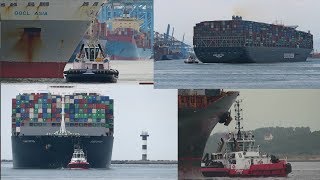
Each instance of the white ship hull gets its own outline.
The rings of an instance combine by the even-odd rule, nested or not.
[[[59,66],[67,62],[88,28],[92,20],[98,12],[101,7],[103,0],[87,0],[83,1],[77,0],[46,0],[47,4],[41,4],[39,0],[30,1],[18,0],[13,1],[7,0],[2,0],[0,4],[0,68],[1,72],[0,77],[13,77],[12,75],[20,72],[22,68],[20,66],[27,68],[28,65],[32,66],[32,69],[46,69],[48,64],[45,63],[60,63]],[[27,77],[24,72],[21,77]],[[49,71],[59,70],[54,68]],[[53,74],[59,74],[57,71]],[[34,2],[34,5],[29,3]]]

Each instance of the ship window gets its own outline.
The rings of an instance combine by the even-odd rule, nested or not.
[[[92,61],[94,61],[95,57],[95,49],[94,48],[90,48],[90,56],[89,60]]]
[[[39,6],[49,6],[49,2],[40,2]]]
[[[28,2],[28,5],[26,6],[35,6],[35,3],[33,2]]]
[[[99,64],[99,69],[104,69],[103,64]]]
[[[242,158],[242,154],[240,153],[238,153],[239,158]]]
[[[89,2],[84,2],[82,6],[89,6]]]
[[[95,57],[98,57],[99,49],[100,48],[96,48]]]
[[[1,8],[2,7],[5,7],[5,3],[0,3]]]
[[[89,59],[89,49],[87,48],[85,48],[86,58]]]
[[[17,3],[10,3],[10,6],[17,6]]]
[[[92,69],[97,69],[97,64],[92,64]]]
[[[98,2],[94,2],[93,6],[98,6]]]

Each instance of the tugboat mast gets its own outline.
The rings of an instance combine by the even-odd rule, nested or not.
[[[240,108],[240,103],[242,103],[242,100],[238,100],[236,101],[235,102],[234,108],[235,110],[235,120],[237,124],[235,128],[236,129],[238,130],[237,135],[237,139],[242,139],[241,136],[241,129],[243,129],[243,127],[241,125],[241,121],[243,120],[242,116],[242,112],[243,112],[242,108]]]

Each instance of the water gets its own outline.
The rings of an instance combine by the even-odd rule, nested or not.
[[[221,63],[205,64],[202,63],[198,64],[185,64],[183,60],[161,61],[155,62],[155,70],[154,74],[155,86],[157,88],[185,89],[200,88],[248,88],[307,88],[313,89],[314,88],[320,88],[320,59],[309,59],[305,62],[285,63],[271,63],[259,64],[255,63],[247,64],[225,64]]]
[[[110,61],[110,65],[112,69],[115,69],[119,71],[119,78],[117,83],[124,84],[137,84],[141,82],[153,82],[153,60],[144,60],[134,61],[124,60],[121,60],[117,61]],[[18,78],[20,79],[14,78],[8,78],[0,80],[5,83],[67,83],[65,79],[61,78]],[[73,64],[67,64],[65,68],[65,70],[70,68]],[[73,83],[69,83],[67,84],[71,84]]]
[[[132,180],[139,179],[147,179],[145,180],[154,179],[177,179],[177,165],[149,164],[151,165],[137,164],[116,164],[111,166],[111,169],[108,170],[104,169],[75,170],[63,169],[38,170],[30,169],[12,169],[12,163],[1,163],[1,179],[35,180],[41,180],[50,178],[51,180],[82,179],[128,179]]]

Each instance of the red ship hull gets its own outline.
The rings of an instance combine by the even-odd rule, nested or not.
[[[65,66],[67,62],[0,62],[0,78],[63,78],[63,73]]]
[[[89,163],[85,162],[87,163],[81,162],[78,162],[74,163],[70,163],[68,164],[68,168],[73,169],[89,169]]]
[[[287,164],[283,161],[279,161],[281,162],[270,164],[261,164],[251,165],[249,169],[237,169],[219,168],[215,168],[211,167],[201,168],[201,170],[202,174],[206,177],[227,177],[225,176],[234,177],[286,177],[291,171],[291,165],[289,171]]]

